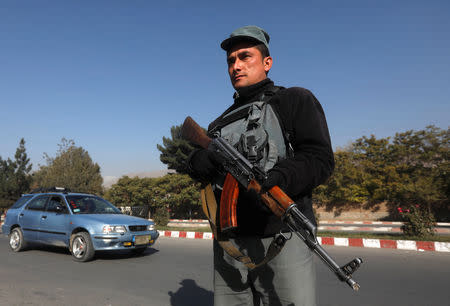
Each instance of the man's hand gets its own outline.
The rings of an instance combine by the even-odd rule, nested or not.
[[[287,186],[285,185],[287,185],[285,177],[282,173],[282,172],[275,170],[277,169],[273,169],[268,171],[268,178],[262,183],[261,188],[262,186],[262,191],[265,192],[272,188],[272,187],[277,186],[281,188],[279,189],[285,190]]]
[[[205,149],[201,149],[196,152],[192,156],[189,161],[191,169],[195,172],[195,174],[204,179],[211,182],[214,178],[220,174],[220,170],[223,169],[223,164],[226,159],[221,153],[212,151]]]
[[[257,208],[265,213],[272,214],[272,212],[268,206],[262,201],[261,195],[266,192],[270,189],[275,186],[279,186],[283,190],[286,185],[284,175],[279,171],[273,170],[269,170],[268,177],[262,184],[260,193],[256,192],[256,190],[251,188],[245,191],[242,195],[242,200],[250,206],[254,208]]]

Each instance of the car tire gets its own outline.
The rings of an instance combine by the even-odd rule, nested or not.
[[[26,242],[24,239],[23,233],[21,229],[22,228],[16,227],[10,232],[9,237],[9,243],[12,250],[12,251],[17,252],[23,251],[26,247]]]
[[[140,248],[136,248],[131,250],[132,254],[135,255],[141,255],[146,251],[147,247],[144,247]]]
[[[80,262],[86,262],[92,260],[95,254],[95,252],[90,235],[86,232],[79,232],[72,235],[70,241],[70,251],[72,255],[74,260]]]

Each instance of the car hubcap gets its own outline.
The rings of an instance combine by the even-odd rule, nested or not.
[[[72,247],[72,252],[75,257],[80,258],[84,255],[86,247],[86,243],[85,242],[81,237],[78,237],[74,239]]]
[[[20,241],[20,237],[18,233],[16,232],[18,231],[14,231],[11,235],[10,240],[10,246],[14,249],[16,249],[19,245]]]

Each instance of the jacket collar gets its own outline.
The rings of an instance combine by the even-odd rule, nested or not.
[[[273,81],[268,78],[265,79],[255,84],[245,87],[241,88],[234,93],[233,97],[235,101],[235,103],[242,104],[240,103],[245,103],[258,99],[263,92],[274,85]]]

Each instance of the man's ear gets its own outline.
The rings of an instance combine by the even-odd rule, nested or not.
[[[272,66],[273,60],[271,56],[270,56],[263,58],[263,63],[265,72],[268,73]]]

